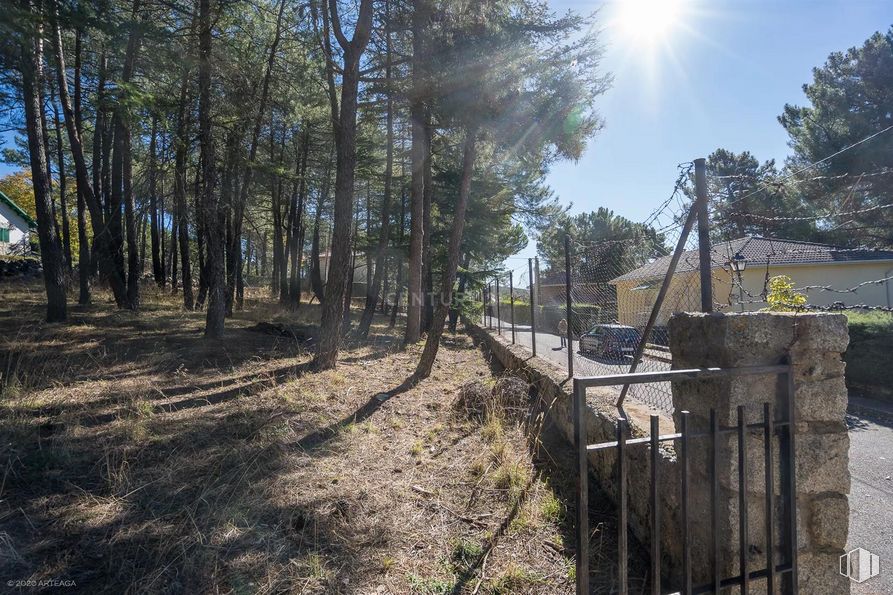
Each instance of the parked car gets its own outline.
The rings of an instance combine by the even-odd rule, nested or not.
[[[587,332],[581,335],[579,343],[581,354],[610,358],[623,358],[627,356],[633,357],[641,336],[638,330],[633,327],[617,324],[599,324],[594,326]]]

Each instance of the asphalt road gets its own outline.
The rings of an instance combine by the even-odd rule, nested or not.
[[[851,480],[849,537],[846,551],[860,547],[878,555],[880,559],[881,574],[860,584],[852,583],[852,593],[859,595],[893,595],[893,405],[879,400],[851,395],[847,420],[850,440],[849,465]],[[613,363],[575,353],[574,360],[575,373],[590,375],[616,374],[628,371],[630,361]],[[562,348],[557,334],[536,332],[537,356],[551,360],[566,369],[567,363],[567,348]],[[638,394],[631,392],[630,396],[665,410],[670,398],[669,384],[632,387],[639,390]],[[531,347],[530,326],[516,326],[515,340],[517,344]],[[641,371],[652,371],[670,368],[670,364],[646,358],[640,366]],[[511,326],[503,321],[502,335],[511,338]],[[493,332],[496,333],[496,319],[492,318]],[[579,348],[575,341],[575,352]]]
[[[880,575],[860,584],[852,583],[852,593],[860,595],[876,595],[893,593],[893,405],[860,397],[850,396],[850,413],[847,417],[850,440],[850,455],[849,466],[851,474],[850,511],[850,530],[847,551],[860,547],[880,556]]]

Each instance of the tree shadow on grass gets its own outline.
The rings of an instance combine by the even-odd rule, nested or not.
[[[118,593],[138,588],[148,592],[206,592],[209,584],[240,593],[254,590],[249,585],[292,580],[297,573],[311,590],[336,588],[351,577],[358,545],[350,540],[350,508],[323,501],[283,506],[273,488],[278,477],[293,470],[288,448],[265,437],[281,422],[277,407],[259,406],[174,418],[162,415],[120,422],[97,434],[90,432],[60,432],[41,437],[32,425],[27,435],[11,436],[5,426],[0,429],[4,441],[15,438],[15,452],[6,452],[9,464],[0,511],[0,530],[10,539],[1,553],[9,555],[6,576],[75,580],[79,592]],[[133,442],[134,422],[147,434],[140,442]],[[291,591],[295,585],[285,582],[277,590]]]
[[[575,555],[576,545],[577,474],[575,464],[577,453],[558,427],[549,422],[544,408],[553,406],[539,401],[534,387],[530,386],[531,411],[524,422],[528,443],[535,467],[535,476],[548,482],[556,497],[563,503],[566,514],[560,525],[561,543],[559,553],[570,556]],[[590,588],[594,592],[612,593],[618,591],[617,568],[618,513],[611,497],[590,476],[589,487]],[[629,530],[627,530],[629,592],[644,592],[648,588],[649,564],[648,551]],[[510,374],[489,351],[483,341],[474,341],[488,359],[492,373],[496,376]],[[463,575],[465,586],[474,575],[473,571],[470,577]],[[484,560],[482,553],[476,567]]]

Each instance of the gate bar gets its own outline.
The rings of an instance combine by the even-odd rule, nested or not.
[[[742,595],[747,595],[749,591],[748,557],[749,551],[748,526],[748,515],[747,498],[748,486],[746,468],[746,446],[747,428],[744,405],[739,405],[737,409],[738,427],[738,436],[739,508],[739,563],[741,579]]]
[[[711,503],[712,513],[711,517],[712,533],[712,558],[714,593],[720,593],[720,582],[721,578],[720,561],[719,520],[719,424],[716,409],[710,408],[710,427],[712,456],[710,473],[711,479]]]
[[[628,520],[627,500],[628,496],[627,489],[627,469],[626,450],[624,445],[625,439],[624,427],[626,423],[626,419],[620,418],[617,425],[618,455],[618,496],[619,506],[618,539],[619,558],[618,563],[619,595],[628,595],[628,546],[627,542]]]
[[[500,284],[498,275],[495,279],[496,291],[496,303],[497,325],[497,331],[500,336],[502,328],[501,325],[500,294]]]
[[[578,377],[574,379],[587,387],[641,384],[655,382],[686,380],[696,380],[766,374],[786,374],[790,367],[786,364],[732,368],[720,368],[716,367],[672,370],[653,372],[639,372],[628,374],[620,374],[584,377]]]
[[[567,357],[568,378],[574,378],[573,332],[571,269],[570,244],[570,236],[567,232],[564,239],[565,245],[565,284],[566,296],[567,348],[568,352]]]
[[[689,471],[690,467],[689,452],[689,442],[688,425],[690,413],[682,410],[680,423],[681,427],[680,467],[682,477],[681,486],[681,505],[683,532],[683,594],[690,595],[692,590],[691,545],[691,538],[689,508]]]
[[[516,340],[516,335],[514,313],[514,305],[513,282],[513,271],[509,271],[510,297],[510,316],[511,328],[512,344],[515,344]]]
[[[793,368],[789,368],[786,378],[787,382],[787,397],[786,402],[788,427],[785,435],[787,439],[782,445],[787,447],[787,456],[782,456],[783,468],[786,472],[787,485],[785,508],[787,512],[787,544],[789,551],[788,557],[792,570],[790,581],[790,593],[798,594],[798,541],[796,511],[796,480],[795,435],[796,431],[794,395],[795,391],[795,384]]]
[[[765,500],[765,521],[767,569],[774,569],[775,565],[774,558],[774,540],[773,536],[774,514],[774,480],[772,447],[773,421],[769,403],[764,403],[764,420],[765,428],[764,435],[765,487],[766,491]],[[767,593],[775,593],[774,583],[775,573],[771,571],[767,573]]]
[[[660,458],[659,445],[660,440],[659,431],[659,416],[651,414],[650,418],[651,470],[651,484],[650,488],[651,508],[651,595],[660,595],[661,578],[660,561],[661,552],[660,537],[660,510],[659,491],[658,487]]]

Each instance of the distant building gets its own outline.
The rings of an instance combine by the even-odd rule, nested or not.
[[[37,229],[37,224],[29,215],[4,193],[0,192],[0,255],[14,254],[18,255],[29,254],[31,250],[29,236],[31,231]]]
[[[859,305],[893,307],[893,283],[885,279],[893,277],[893,250],[847,250],[823,244],[750,236],[713,245],[711,252],[714,300],[722,311],[753,311],[766,307],[764,291],[767,278],[782,275],[790,277],[798,291],[806,296],[808,305],[829,306],[839,301],[848,306]],[[669,266],[671,256],[665,256],[611,280],[610,284],[616,288],[617,317],[621,323],[637,326],[644,325]],[[700,309],[699,257],[697,250],[684,252],[680,259],[657,323],[663,326],[674,311]],[[740,288],[736,278],[735,260],[742,269]]]
[[[353,268],[352,297],[365,297],[367,284],[367,269],[364,255],[357,253],[356,256],[351,256]],[[331,257],[330,252],[324,252],[319,254],[319,261],[321,277],[324,284],[327,283]]]

